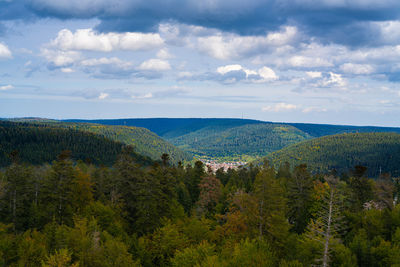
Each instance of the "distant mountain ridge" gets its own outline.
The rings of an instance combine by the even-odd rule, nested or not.
[[[400,133],[400,128],[392,127],[358,126],[303,123],[279,123],[247,119],[219,118],[136,118],[131,119],[78,120],[64,120],[71,122],[83,122],[96,123],[106,125],[123,125],[147,128],[178,147],[199,157],[231,159],[250,159],[259,158],[290,145],[309,139],[330,135],[345,133],[370,132],[391,132]]]

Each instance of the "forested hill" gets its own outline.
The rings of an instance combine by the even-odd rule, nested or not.
[[[372,177],[377,177],[381,173],[391,173],[392,176],[400,176],[400,134],[394,133],[348,133],[337,135],[327,136],[306,141],[286,147],[267,156],[271,163],[277,167],[284,162],[288,162],[292,167],[304,163],[308,165],[309,169],[316,173],[328,172],[330,170],[336,169],[339,173],[348,171],[357,165],[362,165],[368,168],[368,175]]]
[[[134,127],[114,125],[105,125],[89,123],[59,122],[61,121],[41,119],[27,119],[28,122],[38,125],[45,125],[53,127],[57,127],[73,129],[92,133],[103,136],[109,139],[130,145],[133,145],[136,152],[142,155],[147,156],[155,160],[159,160],[162,154],[166,153],[169,154],[171,163],[177,164],[180,161],[191,161],[194,157],[189,153],[178,148],[161,138],[156,134],[147,129],[139,127]],[[20,120],[25,121],[25,119],[21,119]]]
[[[319,124],[297,123],[289,123],[289,124],[310,135],[314,137],[320,137],[328,135],[332,135],[346,133],[369,132],[391,132],[400,133],[400,127],[387,127],[365,126],[359,126],[339,125]]]
[[[367,126],[351,126],[319,124],[293,123],[277,123],[245,119],[187,118],[150,118],[148,119],[120,119],[98,120],[68,120],[78,122],[91,122],[106,125],[121,125],[142,127],[147,128],[178,147],[199,157],[220,158],[227,160],[241,159],[250,160],[259,157],[264,157],[269,153],[283,148],[291,144],[297,143],[305,140],[323,136],[345,133],[366,132],[395,132],[400,133],[400,128],[379,127]]]
[[[67,129],[56,127],[33,125],[29,123],[19,123],[4,121],[0,121],[0,166],[8,166],[11,162],[10,153],[17,150],[19,161],[34,164],[40,164],[54,160],[62,151],[67,150],[71,151],[73,160],[80,160],[89,161],[97,164],[112,165],[121,151],[123,144],[92,133],[85,132],[72,129]],[[148,164],[152,161],[148,158],[134,153],[135,160],[144,164]]]
[[[241,119],[197,118],[134,118],[130,119],[112,119],[90,120],[79,120],[75,119],[69,120],[63,120],[67,122],[77,122],[96,123],[106,125],[119,125],[141,127],[146,128],[162,137],[167,137],[171,138],[194,132],[207,127],[218,126],[229,128],[250,124],[265,123],[257,120]]]

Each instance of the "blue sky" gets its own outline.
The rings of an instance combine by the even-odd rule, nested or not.
[[[0,117],[99,118],[144,117],[241,117],[273,121],[395,126],[400,125],[400,0],[251,0],[247,1],[229,0],[168,0],[114,0],[0,0]]]

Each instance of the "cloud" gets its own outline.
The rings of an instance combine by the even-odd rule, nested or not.
[[[14,86],[10,85],[2,85],[4,86],[0,86],[0,91],[4,91],[9,90],[14,88]]]
[[[259,83],[270,82],[279,79],[275,72],[270,68],[265,66],[257,70],[253,70],[245,68],[238,64],[229,65],[218,67],[216,71],[218,75],[214,79],[221,81],[225,83],[232,83],[237,82],[242,80],[248,82]]]
[[[71,68],[61,68],[61,70],[60,68],[61,72],[66,73],[71,73],[75,72],[75,70]]]
[[[102,92],[101,94],[100,92],[100,96],[99,94],[98,99],[103,100],[101,99],[105,99],[109,97],[109,94],[107,93]]]
[[[344,73],[355,74],[359,75],[363,75],[370,74],[374,72],[374,68],[371,65],[367,64],[360,64],[346,63],[342,65],[341,64],[340,68]]]
[[[307,75],[299,79],[295,78],[292,82],[300,84],[294,91],[301,92],[311,89],[313,90],[328,89],[333,89],[342,91],[347,90],[347,80],[340,74],[332,72],[316,72],[310,71],[304,73]]]
[[[329,111],[325,108],[315,107],[307,107],[302,109],[302,113],[320,112],[325,112]]]
[[[79,29],[74,33],[67,29],[64,29],[60,31],[55,39],[51,41],[51,46],[63,51],[74,50],[81,50],[94,51],[109,52],[119,50],[133,51],[144,50],[149,50],[160,47],[164,42],[158,33],[139,33],[135,32],[117,33],[98,33],[91,29]]]
[[[162,48],[164,49],[160,49],[157,54],[157,58],[165,60],[173,58],[173,54],[172,56],[166,48]]]
[[[242,36],[235,34],[224,34],[220,33],[216,35],[204,37],[198,37],[197,44],[199,50],[215,58],[224,60],[229,59],[237,59],[258,54],[260,52],[264,53],[273,47],[279,47],[294,42],[298,36],[297,28],[291,26],[287,26],[282,28],[280,32],[272,32],[264,36]]]
[[[132,63],[130,62],[123,61],[116,57],[106,58],[107,57],[104,57],[100,58],[94,58],[83,60],[80,63],[80,65],[85,66],[91,66],[106,65],[113,64],[123,68],[124,67],[126,67],[127,68],[132,66]]]
[[[170,63],[169,65],[168,61],[157,59],[151,59],[144,61],[138,68],[139,70],[152,71],[163,71],[170,70],[171,68]]]
[[[151,93],[147,93],[143,95],[132,95],[132,98],[135,99],[146,99],[153,98],[153,94]]]
[[[8,47],[3,43],[0,42],[0,58],[12,58],[12,54]]]
[[[55,50],[44,48],[41,51],[41,55],[45,57],[50,64],[49,66],[51,69],[63,67],[68,67],[70,66],[81,59],[81,53],[76,51],[67,51]]]
[[[331,67],[334,65],[326,59],[317,57],[294,56],[288,60],[288,61],[289,65],[293,67],[315,68],[318,67]]]
[[[280,103],[278,103],[272,106],[267,106],[262,108],[262,111],[267,112],[284,112],[296,110],[298,108],[297,106],[293,104],[290,104],[282,102]]]

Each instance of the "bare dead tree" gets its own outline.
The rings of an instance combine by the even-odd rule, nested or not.
[[[322,246],[321,257],[316,260],[316,266],[328,267],[330,262],[330,258],[331,246],[334,240],[340,241],[340,236],[344,229],[344,219],[341,215],[341,204],[342,202],[339,191],[337,188],[338,180],[332,176],[326,177],[324,179],[328,182],[329,188],[322,198],[322,205],[317,214],[316,219],[311,221],[311,222],[307,227],[307,237],[312,240],[319,242]]]

